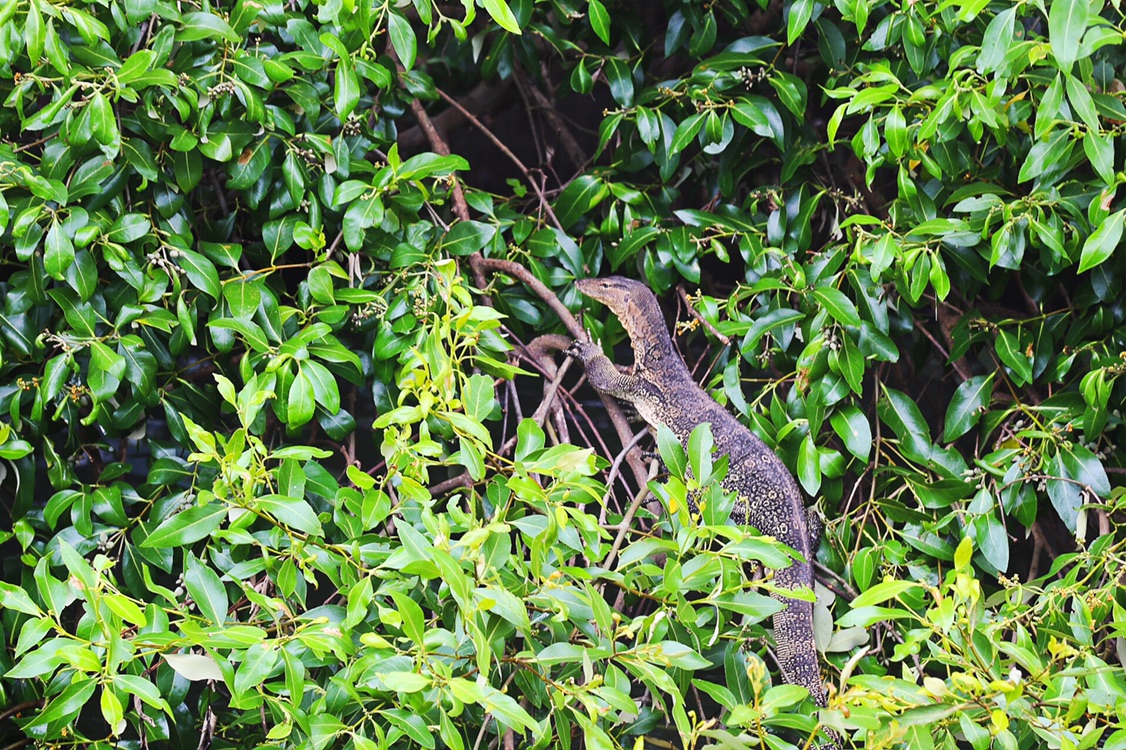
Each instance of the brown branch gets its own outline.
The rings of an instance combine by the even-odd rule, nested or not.
[[[443,156],[449,156],[450,149],[433,124],[420,101],[416,98],[411,100],[410,106],[413,113],[435,152]],[[470,221],[470,215],[468,207],[460,181],[455,179],[452,183],[452,188],[454,203],[454,212],[461,221]]]
[[[6,708],[0,712],[0,722],[19,715],[23,711],[35,708],[41,708],[45,702],[43,699],[37,699],[35,700],[25,701]]]
[[[683,284],[677,284],[677,291],[681,300],[690,316],[701,323],[713,336],[719,340],[726,346],[730,344],[730,338],[724,335],[720,332],[696,310],[690,302]]]
[[[817,581],[833,592],[839,597],[850,602],[859,595],[846,580],[830,568],[821,564],[814,559],[812,562]]]
[[[529,355],[536,358],[543,371],[549,374],[553,385],[544,389],[544,400],[549,403],[552,420],[558,435],[562,442],[571,442],[568,426],[560,400],[555,399],[555,384],[561,380],[563,369],[555,366],[554,353],[566,350],[570,343],[569,337],[558,334],[543,334],[532,340],[525,348]],[[563,368],[567,366],[568,361],[563,364]]]
[[[587,338],[586,331],[554,293],[523,265],[509,260],[485,257],[477,253],[469,257],[470,266],[477,270],[503,273],[514,277],[529,287],[559,318],[573,337],[583,339]]]
[[[416,98],[412,98],[410,105],[413,114],[435,153],[444,156],[450,155],[450,149],[435,127],[420,101]],[[452,182],[452,188],[454,203],[454,212],[460,220],[467,221],[471,219],[461,184],[456,178]],[[394,60],[397,71],[401,76],[405,70],[398,58],[393,46],[388,38],[386,49],[388,55]]]
[[[931,342],[944,358],[949,359],[949,353],[933,334],[925,327],[921,321],[915,319],[914,323],[916,328]],[[963,381],[967,380],[971,377],[971,373],[962,369],[964,364],[959,360],[952,363],[956,371]]]
[[[544,396],[531,418],[538,426],[543,427],[544,423],[549,412],[556,403],[556,394],[569,367],[571,360],[567,358],[562,365],[557,369],[556,373],[545,388]],[[518,435],[514,435],[501,447],[499,454],[504,455],[514,448],[518,439]]]
[[[587,157],[571,132],[565,119],[556,109],[552,100],[532,82],[526,79],[521,70],[517,68],[514,76],[518,87],[530,100],[529,117],[533,111],[541,113],[556,134],[560,144],[577,171],[581,170],[587,161]]]
[[[541,201],[541,206],[556,227],[563,230],[561,225],[545,195],[537,182],[531,178],[530,171],[516,155],[490,130],[458,102],[440,89],[436,89],[437,93],[448,103],[457,109],[518,167],[523,174],[525,180],[531,187]]]
[[[646,481],[642,483],[641,488],[634,498],[618,526],[618,533],[609,552],[601,564],[603,568],[610,571],[627,534],[632,527],[632,523],[634,516],[649,493],[648,482],[650,474],[646,473]],[[656,475],[656,465],[654,462],[652,475]],[[605,588],[605,581],[599,587],[600,592]]]
[[[473,486],[473,482],[468,472],[464,472],[451,478],[438,483],[428,488],[428,491],[432,497],[440,497],[455,489],[462,488],[468,488]]]
[[[485,271],[505,273],[516,278],[528,286],[559,318],[566,328],[575,338],[586,339],[587,334],[579,322],[553,292],[548,288],[525,267],[512,261],[485,257],[478,252],[468,257],[470,265],[476,275],[484,276]],[[600,394],[607,413],[623,446],[629,444],[633,437],[633,432],[625,416],[617,402],[611,397],[604,394]],[[648,472],[639,452],[635,447],[627,459],[635,479],[640,487],[645,487]]]
[[[459,98],[465,108],[470,111],[477,112],[488,111],[500,100],[507,95],[511,80],[498,82],[493,81],[480,83],[473,89]],[[401,153],[405,151],[411,153],[423,148],[429,143],[434,143],[420,120],[417,125],[400,132],[397,139]],[[428,118],[438,133],[448,134],[465,123],[465,117],[458,109],[448,108]]]

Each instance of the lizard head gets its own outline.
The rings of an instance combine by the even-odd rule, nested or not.
[[[584,295],[602,303],[617,317],[630,338],[635,357],[635,362],[643,366],[650,366],[670,355],[674,360],[680,361],[673,350],[662,310],[653,292],[641,282],[621,277],[607,277],[576,280],[576,288]]]

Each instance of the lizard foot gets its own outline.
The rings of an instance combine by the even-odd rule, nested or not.
[[[597,343],[589,340],[574,340],[565,352],[569,356],[578,359],[585,364],[590,362],[595,358],[603,355],[602,347]]]

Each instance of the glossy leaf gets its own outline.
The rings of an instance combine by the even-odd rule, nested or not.
[[[964,435],[979,421],[991,398],[993,374],[970,377],[957,388],[946,412],[944,435],[944,441],[950,442]]]

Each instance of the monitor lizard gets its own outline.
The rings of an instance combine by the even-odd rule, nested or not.
[[[799,552],[802,558],[773,575],[777,589],[812,588],[812,541],[803,500],[795,481],[780,459],[754,434],[714,400],[696,382],[675,348],[655,294],[643,283],[620,277],[581,279],[575,283],[581,293],[604,304],[616,316],[628,334],[634,354],[632,373],[621,373],[595,342],[577,340],[567,353],[583,362],[589,383],[600,392],[629,403],[651,427],[667,426],[686,448],[692,429],[704,422],[710,423],[717,453],[729,456],[729,468],[722,487],[739,495],[731,515],[731,523],[753,526],[764,534],[771,535]],[[785,681],[805,687],[819,707],[827,703],[814,642],[812,603],[776,595],[787,606],[773,616],[777,659]],[[839,749],[839,736],[827,729],[831,741],[822,747]]]

